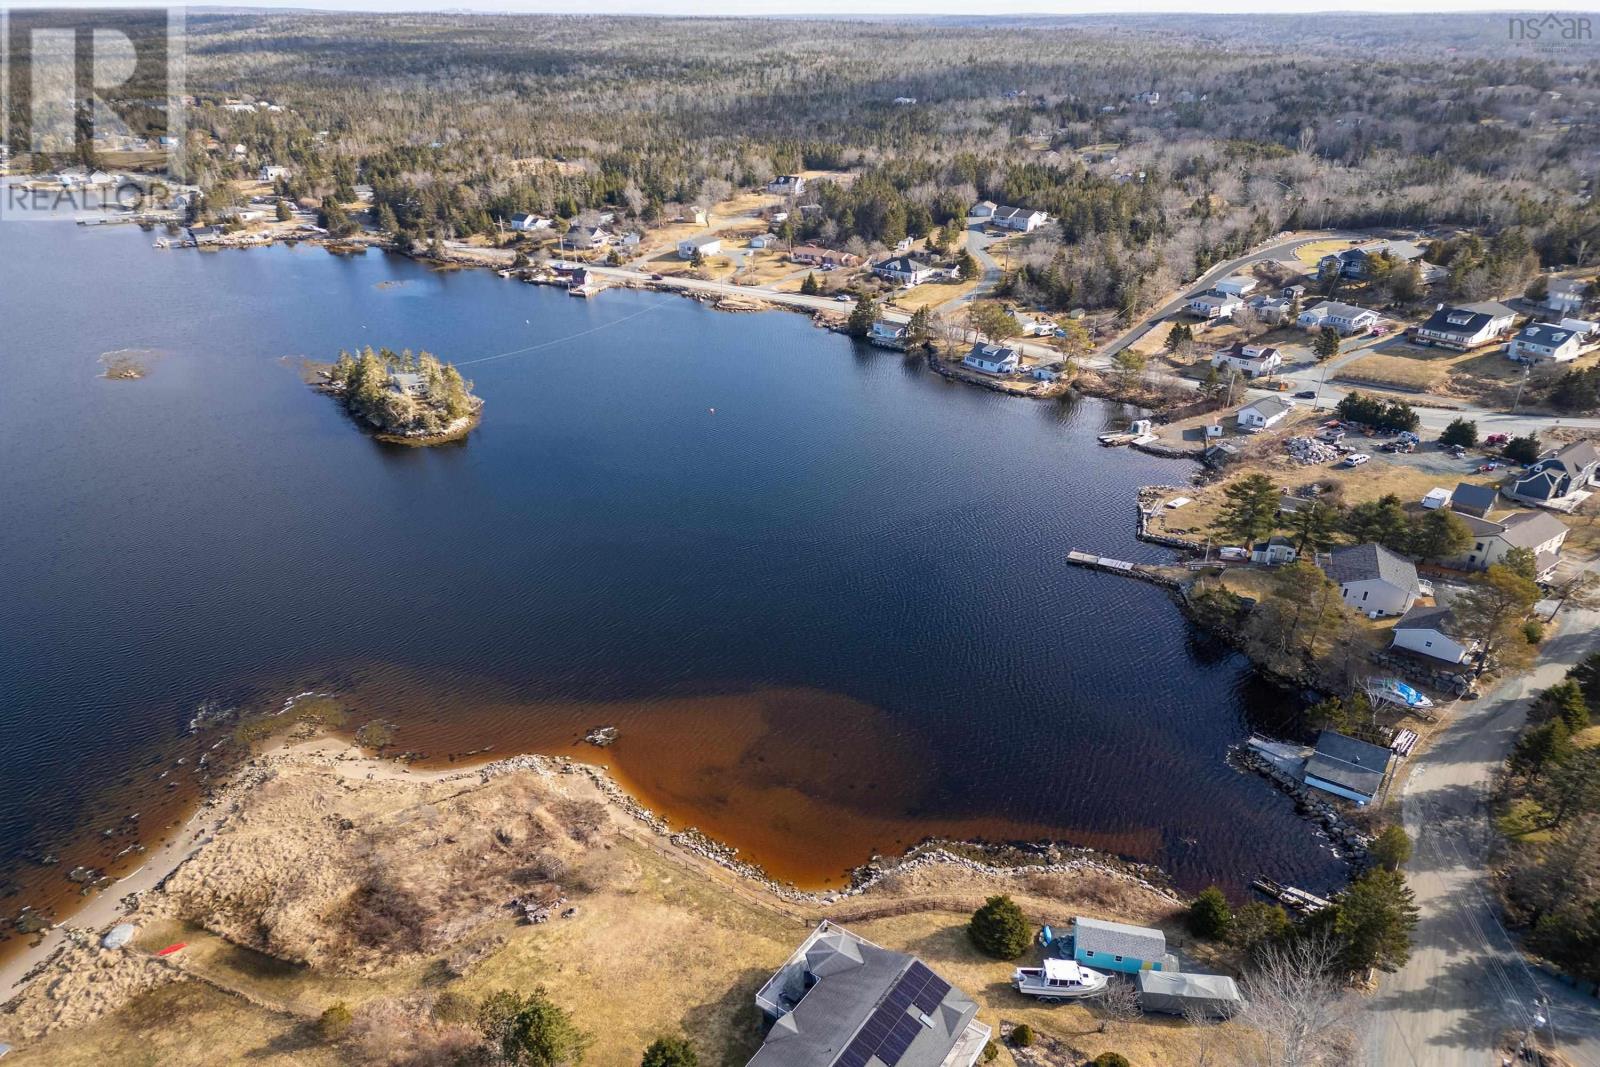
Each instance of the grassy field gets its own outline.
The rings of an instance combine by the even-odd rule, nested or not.
[[[1330,239],[1312,242],[1296,250],[1295,254],[1300,262],[1309,266],[1314,266],[1326,255],[1344,251],[1352,247],[1352,243],[1347,240]]]
[[[981,279],[955,281],[937,281],[925,283],[903,293],[896,294],[890,304],[904,311],[914,311],[924,307],[934,307],[970,294],[981,284]]]
[[[1406,357],[1380,354],[1368,354],[1353,360],[1338,371],[1338,379],[1387,385],[1419,391],[1428,391],[1445,381],[1448,376],[1448,366],[1440,361],[1419,360]]]

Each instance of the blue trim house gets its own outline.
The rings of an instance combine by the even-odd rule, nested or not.
[[[1121,923],[1078,917],[1074,921],[1073,950],[1075,960],[1094,969],[1135,973],[1149,970],[1160,971],[1167,957],[1164,933],[1158,929],[1140,927]]]
[[[1366,805],[1377,796],[1383,785],[1393,753],[1390,749],[1375,745],[1325,729],[1321,732],[1314,752],[1307,762],[1304,777],[1305,785]]]

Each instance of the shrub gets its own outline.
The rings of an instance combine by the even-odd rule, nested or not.
[[[1523,636],[1530,645],[1538,645],[1544,639],[1544,626],[1538,619],[1530,619],[1523,624]]]
[[[316,1025],[319,1036],[328,1041],[340,1039],[349,1029],[354,1018],[351,1010],[344,1002],[340,1001],[331,1005],[321,1014]]]
[[[982,1053],[982,1058],[983,1062],[988,1063],[992,1062],[999,1056],[1000,1048],[994,1041],[990,1040],[986,1044]]]
[[[1120,1053],[1108,1051],[1100,1054],[1092,1062],[1092,1067],[1131,1067],[1130,1061]]]
[[[1213,940],[1225,937],[1231,927],[1233,920],[1232,910],[1226,898],[1218,887],[1212,885],[1200,893],[1190,906],[1187,917],[1188,927],[1196,936]]]
[[[1543,450],[1537,435],[1530,434],[1512,438],[1507,442],[1503,449],[1503,453],[1505,457],[1516,462],[1527,464],[1535,462]]]
[[[663,1037],[656,1040],[645,1050],[640,1067],[698,1067],[698,1058],[693,1046],[683,1037]]]
[[[1440,436],[1440,443],[1449,446],[1459,445],[1465,447],[1471,447],[1476,445],[1478,441],[1478,430],[1477,423],[1462,417],[1458,417],[1449,424]]]
[[[1020,1024],[1012,1030],[1010,1037],[1011,1044],[1017,1047],[1024,1048],[1030,1047],[1034,1044],[1035,1036],[1030,1026],[1026,1024]]]
[[[1405,831],[1399,824],[1389,824],[1377,835],[1369,850],[1369,854],[1374,863],[1389,870],[1396,870],[1410,858],[1412,851],[1412,843]]]
[[[988,897],[985,904],[972,915],[968,929],[971,940],[980,951],[994,958],[1006,960],[1018,958],[1027,948],[1031,939],[1030,927],[1020,908],[1007,894]]]

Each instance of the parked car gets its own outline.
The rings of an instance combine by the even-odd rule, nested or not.
[[[1368,454],[1356,452],[1347,456],[1345,461],[1346,465],[1353,468],[1367,463],[1371,458]]]
[[[659,281],[664,280],[664,275],[657,273],[652,273],[649,278],[654,281]]]
[[[1295,399],[1315,399],[1317,393],[1313,390],[1302,390],[1293,394]]]
[[[834,300],[838,302],[849,302],[852,298],[848,294],[840,293],[835,296]]]
[[[1484,443],[1487,446],[1504,446],[1509,441],[1509,435],[1505,433],[1496,433],[1486,437]]]

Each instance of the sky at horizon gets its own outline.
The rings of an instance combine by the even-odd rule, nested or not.
[[[1242,14],[1312,15],[1322,13],[1388,14],[1524,12],[1564,12],[1578,14],[1600,12],[1600,0],[1434,0],[1315,0],[1302,10],[1286,11],[1280,0],[1002,0],[998,4],[972,0],[797,0],[787,9],[752,0],[428,0],[259,0],[245,4],[170,5],[198,8],[304,10],[363,12],[417,12],[538,14],[725,15],[772,18],[819,16],[879,17],[978,16],[987,18],[1090,15],[1187,14]],[[169,6],[142,0],[0,0],[0,13],[7,8],[114,7]]]

